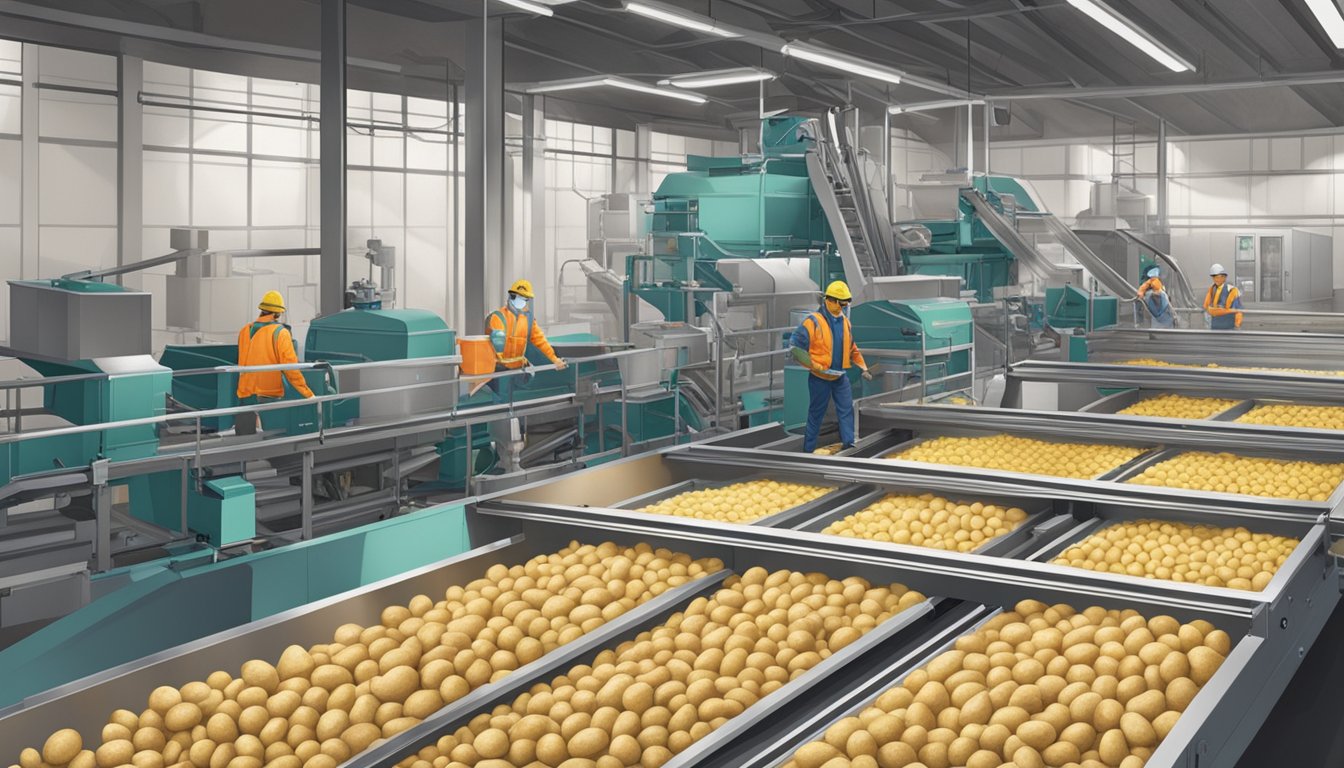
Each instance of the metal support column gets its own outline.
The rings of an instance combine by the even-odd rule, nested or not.
[[[987,178],[990,173],[990,131],[993,106],[987,101],[982,107],[983,115],[983,135],[982,139],[983,147],[983,171]]]
[[[320,131],[320,240],[319,314],[333,314],[343,309],[346,280],[346,106],[346,0],[321,0]]]
[[[562,276],[558,273],[554,255],[547,246],[545,209],[546,177],[545,149],[546,145],[544,98],[528,94],[522,99],[523,135],[522,189],[523,197],[522,213],[524,225],[524,237],[529,258],[521,265],[527,274],[554,276],[554,280],[539,288],[546,292],[547,311],[558,314],[560,299],[559,288]],[[538,269],[544,265],[544,271]]]
[[[95,519],[95,563],[97,572],[106,572],[112,568],[111,549],[111,515],[113,503],[112,487],[107,483],[107,473],[108,459],[93,462],[90,466],[93,489],[93,503]]]
[[[645,123],[636,125],[635,134],[635,153],[637,158],[636,183],[636,191],[643,199],[651,194],[651,171],[650,167],[652,126]]]
[[[891,148],[892,139],[891,134],[891,114],[889,110],[883,110],[883,143],[881,156],[885,177],[885,191],[887,203],[887,217],[889,221],[894,221],[894,177],[892,165],[893,158]]]
[[[973,176],[974,172],[974,104],[968,103],[966,107],[967,111],[966,116],[966,167],[968,176]]]
[[[41,92],[36,86],[39,81],[39,46],[31,44],[22,45],[21,131],[21,232],[20,275],[21,279],[35,279],[39,277],[39,214],[39,161],[40,157],[39,136],[40,124],[39,120]]]
[[[310,451],[306,451],[302,457],[301,494],[301,534],[303,540],[311,540],[313,536],[313,511],[314,507],[313,494],[313,482],[314,454]]]
[[[1157,176],[1157,215],[1159,232],[1168,232],[1168,167],[1167,158],[1168,152],[1166,126],[1165,120],[1159,120],[1156,150]]]
[[[143,85],[143,59],[123,54],[118,57],[118,141],[117,150],[118,172],[118,267],[140,261],[143,257],[143,110],[139,100]],[[116,278],[120,284],[138,289],[143,286],[142,272],[133,272]]]
[[[466,69],[465,234],[465,250],[463,299],[467,332],[474,333],[483,329],[487,310],[486,300],[498,298],[504,286],[490,283],[488,266],[497,273],[502,263],[503,219],[504,112],[503,97],[503,48],[502,19],[482,17],[479,34],[467,33]],[[498,284],[504,276],[496,274],[493,281]]]

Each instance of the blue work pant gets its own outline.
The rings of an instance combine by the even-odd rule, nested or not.
[[[855,440],[854,416],[851,384],[847,375],[831,381],[810,374],[808,378],[809,398],[809,406],[804,445],[804,451],[810,453],[815,449],[822,422],[826,415],[831,399],[835,401],[835,408],[842,445],[846,447],[852,446]]]

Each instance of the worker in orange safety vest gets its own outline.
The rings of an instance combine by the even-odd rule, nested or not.
[[[258,306],[260,313],[257,319],[240,329],[238,340],[238,365],[243,366],[264,366],[299,363],[290,328],[280,320],[286,310],[283,295],[278,291],[272,290],[265,293]],[[241,404],[248,405],[275,401],[285,398],[285,381],[304,398],[311,398],[315,395],[308,386],[299,370],[246,372],[240,373],[236,392]],[[252,432],[243,424],[240,433]]]
[[[791,336],[794,358],[809,370],[809,406],[803,449],[810,454],[815,450],[821,425],[832,400],[834,400],[842,448],[852,447],[855,439],[855,428],[851,384],[846,371],[852,365],[858,365],[865,379],[871,380],[872,376],[860,351],[854,342],[847,308],[853,299],[850,290],[844,281],[836,280],[829,284],[823,298],[823,308],[806,317]]]

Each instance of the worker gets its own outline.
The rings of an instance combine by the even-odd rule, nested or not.
[[[283,295],[278,291],[272,290],[265,293],[258,306],[260,313],[258,318],[241,329],[238,338],[238,365],[243,366],[266,366],[299,363],[290,328],[280,321],[286,310]],[[240,374],[236,392],[241,404],[248,405],[276,401],[285,398],[285,381],[304,398],[311,398],[315,395],[308,386],[299,370],[246,372]],[[245,434],[255,432],[255,422],[237,424],[238,432]]]
[[[1148,311],[1151,319],[1151,328],[1174,328],[1174,317],[1170,301],[1160,277],[1160,268],[1154,265],[1146,273],[1147,278],[1137,291],[1137,298],[1144,304]]]
[[[487,317],[487,325],[497,356],[497,369],[511,370],[520,368],[527,364],[526,353],[529,344],[536,348],[554,364],[557,370],[564,370],[568,364],[555,353],[539,324],[535,320],[531,307],[534,296],[532,285],[527,279],[519,279],[509,288],[507,303]]]
[[[1227,284],[1228,271],[1220,264],[1214,263],[1209,271],[1213,282],[1210,287],[1203,302],[1203,308],[1210,318],[1210,328],[1214,330],[1223,330],[1240,329],[1243,317],[1239,290],[1234,286]]]
[[[845,370],[857,364],[866,380],[873,378],[854,340],[847,309],[853,298],[845,281],[837,280],[828,285],[824,294],[822,308],[806,317],[793,333],[791,340],[794,358],[808,370],[809,406],[803,451],[810,453],[815,450],[821,424],[830,404],[834,400],[842,447],[846,449],[853,446],[855,439],[854,417],[851,384]]]

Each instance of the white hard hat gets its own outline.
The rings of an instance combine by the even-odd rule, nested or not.
[[[1209,276],[1223,275],[1227,275],[1228,273],[1226,269],[1220,263],[1215,263],[1210,267]]]

